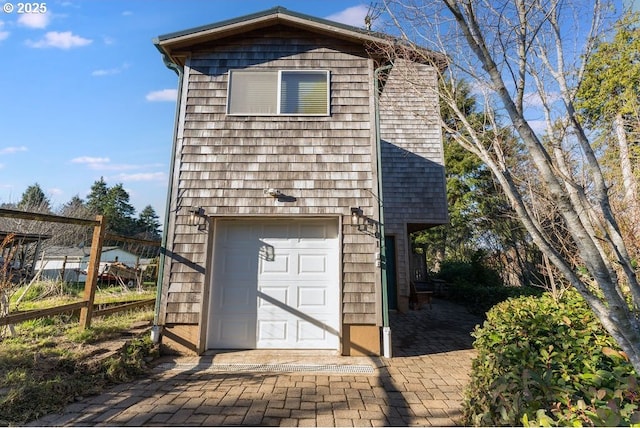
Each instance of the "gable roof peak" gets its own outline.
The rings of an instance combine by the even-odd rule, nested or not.
[[[210,43],[230,37],[280,24],[303,30],[368,46],[379,46],[396,45],[398,41],[389,35],[345,24],[292,11],[282,6],[276,6],[270,9],[234,18],[159,36],[154,41],[155,46],[163,55],[166,64],[171,68],[170,64],[183,66],[185,59],[190,53],[193,48],[204,43]],[[428,51],[417,46],[408,46],[401,43],[404,49],[418,50],[423,53]]]

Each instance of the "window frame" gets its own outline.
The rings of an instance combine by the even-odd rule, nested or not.
[[[281,116],[321,117],[327,117],[331,115],[331,71],[327,69],[234,69],[230,69],[227,74],[227,88],[226,111],[226,115],[231,116],[262,116],[266,117]],[[276,104],[275,113],[240,112],[230,113],[232,89],[232,73],[255,72],[274,73],[277,75],[276,80]],[[282,89],[282,77],[283,73],[302,73],[324,74],[326,77],[326,113],[282,113],[281,93]]]

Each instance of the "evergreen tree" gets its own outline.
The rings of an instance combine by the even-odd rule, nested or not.
[[[42,212],[46,213],[50,212],[50,202],[37,182],[27,188],[23,194],[20,201],[17,206],[19,210]]]
[[[91,191],[87,197],[87,201],[86,205],[93,214],[100,214],[105,215],[106,208],[108,203],[108,191],[109,189],[103,177],[101,177],[100,180],[95,181],[91,187]]]
[[[601,151],[601,165],[611,189],[610,193],[613,197],[612,203],[621,216],[621,223],[625,238],[636,258],[640,256],[640,220],[637,213],[640,208],[640,169],[637,161],[640,156],[640,14],[626,14],[617,24],[615,36],[611,40],[600,43],[587,62],[585,77],[577,94],[579,112],[586,122],[598,135],[595,144]]]
[[[137,232],[136,221],[133,217],[135,213],[135,208],[129,203],[129,195],[121,183],[111,187],[108,186],[103,177],[92,185],[90,194],[87,197],[87,206],[93,214],[99,214],[106,217],[107,225],[107,230],[118,235],[131,236]]]
[[[463,262],[468,263],[481,257],[480,262],[487,266],[492,266],[511,278],[511,284],[517,277],[521,284],[529,284],[531,263],[526,262],[537,256],[529,243],[529,238],[519,221],[515,217],[504,194],[496,183],[489,169],[478,157],[463,148],[449,135],[445,134],[443,144],[446,169],[446,184],[450,223],[413,234],[413,245],[423,251],[429,268],[437,271],[441,261]],[[457,108],[464,112],[468,122],[478,129],[489,129],[479,112],[476,99],[467,83],[462,80],[456,83]],[[441,107],[442,120],[447,124],[448,128],[460,133],[466,132],[447,104],[443,103]],[[487,130],[492,139],[495,134],[499,134],[507,141],[513,141],[510,145],[514,151],[518,151],[518,143],[507,129]],[[507,263],[507,259],[517,261]]]
[[[140,212],[138,220],[138,226],[139,230],[138,235],[141,235],[144,239],[157,240],[161,238],[159,218],[155,211],[151,205],[148,205]]]

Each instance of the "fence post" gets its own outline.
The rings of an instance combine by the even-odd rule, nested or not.
[[[92,240],[89,264],[87,270],[87,274],[84,292],[84,300],[88,306],[81,309],[80,318],[80,325],[83,330],[90,327],[93,310],[94,300],[96,289],[102,249],[103,241],[106,234],[106,223],[102,215],[97,215],[96,220],[98,223],[94,228]]]

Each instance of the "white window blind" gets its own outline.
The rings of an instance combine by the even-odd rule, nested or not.
[[[312,70],[255,71],[243,70],[230,70],[229,75],[227,109],[227,113],[231,115],[329,115],[329,72]]]
[[[280,114],[297,114],[324,115],[328,114],[328,73],[324,71],[281,71]]]
[[[228,102],[228,114],[277,114],[277,101],[278,73],[275,71],[271,72],[267,71],[230,71],[229,79]]]

